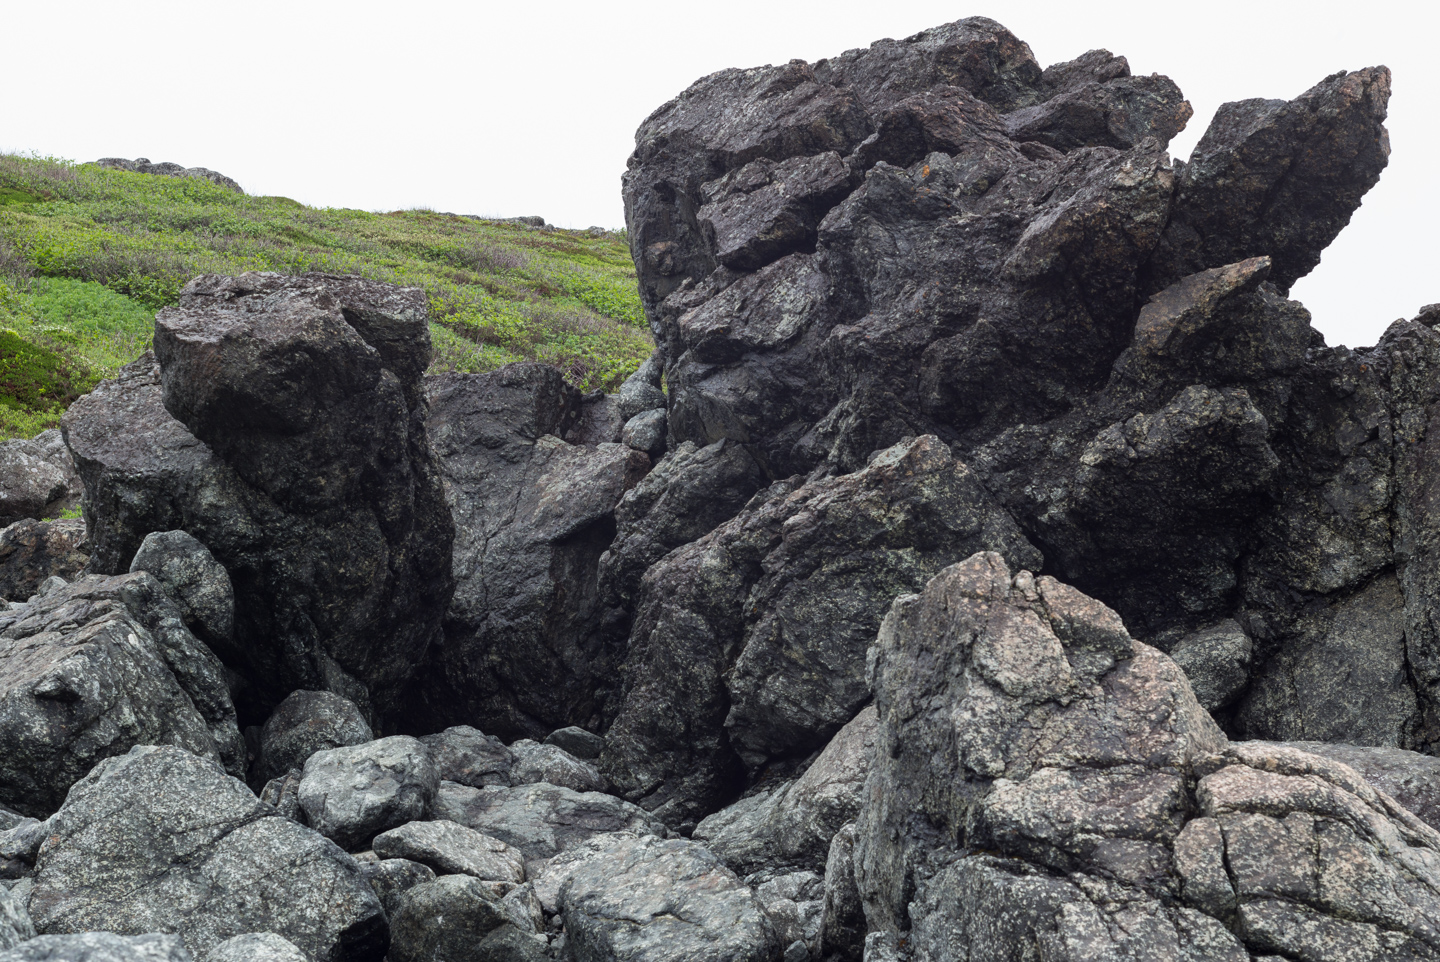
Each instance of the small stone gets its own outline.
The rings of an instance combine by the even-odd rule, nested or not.
[[[627,421],[622,432],[622,441],[631,448],[657,456],[662,453],[665,445],[666,427],[666,412],[662,409],[652,409],[636,415]]]

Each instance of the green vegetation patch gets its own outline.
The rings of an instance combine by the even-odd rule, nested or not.
[[[198,274],[264,270],[292,274],[314,271],[351,274],[425,289],[430,300],[435,357],[431,371],[483,372],[520,359],[555,363],[583,390],[615,389],[653,350],[638,296],[635,275],[624,233],[541,231],[521,225],[418,210],[384,213],[307,207],[287,198],[241,196],[202,179],[160,177],[42,158],[0,155],[0,327],[35,349],[19,366],[40,371],[42,356],[55,358],[50,395],[0,395],[0,430],[11,437],[53,422],[66,399],[114,372],[149,346],[155,310],[175,303],[184,284]],[[22,431],[15,419],[23,411],[29,417]]]

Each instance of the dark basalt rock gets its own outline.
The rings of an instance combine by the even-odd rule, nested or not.
[[[48,578],[56,576],[69,580],[78,576],[88,563],[89,555],[85,553],[86,531],[84,522],[78,519],[40,521],[23,518],[0,531],[0,598],[20,602],[32,596]]]
[[[864,471],[829,479],[791,478],[758,495],[740,515],[654,564],[644,576],[626,670],[624,702],[607,735],[600,771],[627,797],[676,826],[709,813],[738,791],[747,768],[753,772],[775,759],[801,758],[822,745],[870,699],[865,673],[866,652],[883,612],[896,595],[919,589],[936,571],[981,547],[993,547],[1034,565],[1041,558],[968,471],[937,438],[923,436],[878,453]]]
[[[595,639],[599,618],[597,563],[614,538],[616,504],[650,469],[648,456],[620,443],[572,444],[564,439],[584,434],[582,397],[552,366],[523,362],[483,375],[450,374],[428,379],[429,427],[457,530],[453,566],[457,587],[445,619],[445,641],[439,658],[444,672],[425,693],[424,711],[433,729],[464,722],[504,738],[541,738],[559,726],[597,724],[605,690],[612,685],[618,656]]]
[[[293,693],[282,702],[265,722],[260,734],[260,752],[254,763],[254,781],[263,783],[282,776],[293,769],[302,769],[309,758],[318,751],[367,743],[374,739],[373,731],[355,704],[333,693],[301,690]]]
[[[425,298],[419,290],[331,275],[246,274],[233,279],[207,275],[187,284],[179,305],[157,316],[156,358],[145,357],[71,407],[62,424],[87,486],[86,514],[94,546],[92,569],[103,572],[125,569],[147,533],[182,529],[200,540],[228,571],[236,593],[235,639],[215,650],[248,686],[240,695],[248,712],[260,715],[295,688],[336,691],[387,718],[396,710],[440,634],[440,618],[453,588],[448,569],[453,527],[443,500],[439,471],[426,439],[420,377],[430,354]]]

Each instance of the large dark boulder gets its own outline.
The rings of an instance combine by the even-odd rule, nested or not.
[[[49,837],[41,849],[29,908],[40,933],[57,934],[102,931],[134,935],[158,930],[177,933],[196,956],[236,935],[258,931],[279,934],[318,962],[384,959],[389,933],[382,906],[354,860],[322,836],[281,816],[211,762],[173,747],[137,747],[125,755],[106,760],[76,785],[48,827]]]
[[[468,722],[502,738],[541,738],[559,726],[598,724],[604,691],[612,685],[619,654],[599,642],[598,562],[615,535],[615,505],[651,468],[646,454],[619,443],[569,443],[585,434],[583,398],[553,366],[523,362],[483,375],[450,374],[428,379],[429,427],[457,531],[453,562],[456,590],[445,617],[442,675],[430,688],[425,705],[432,729]]]
[[[775,761],[802,758],[822,746],[871,698],[865,672],[866,652],[885,610],[896,596],[917,590],[940,569],[980,548],[998,549],[1026,565],[1042,560],[966,467],[935,437],[921,437],[879,452],[863,471],[832,478],[794,478],[774,484],[733,519],[654,564],[644,576],[627,663],[623,705],[607,735],[600,770],[628,797],[675,826],[701,818],[737,794],[747,774]]]
[[[421,376],[430,356],[426,298],[422,292],[348,276],[248,274],[233,278],[206,275],[187,284],[179,304],[157,316],[155,350],[73,405],[61,424],[87,486],[86,514],[94,544],[93,571],[124,571],[148,533],[183,529],[203,543],[228,572],[237,598],[234,640],[216,644],[217,653],[249,686],[237,695],[255,720],[295,688],[337,691],[389,720],[440,637],[440,621],[452,589],[449,567],[453,531],[436,463],[426,438]]]
[[[876,664],[877,748],[855,834],[854,869],[871,933],[896,932],[913,962],[956,958],[976,943],[996,962],[1047,957],[1134,958],[1236,960],[1277,955],[1288,958],[1440,959],[1435,891],[1440,835],[1344,765],[1282,746],[1229,742],[1194,698],[1178,667],[1160,652],[1131,639],[1115,612],[1051,578],[1011,572],[997,554],[979,554],[942,572],[918,595],[898,600],[878,635]]]

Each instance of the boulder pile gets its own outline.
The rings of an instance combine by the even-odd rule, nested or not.
[[[1440,960],[1440,433],[1440,305],[1393,324],[1374,348],[1328,347],[1288,289],[1314,267],[1387,164],[1385,67],[1334,74],[1293,100],[1225,104],[1186,162],[1165,151],[1193,113],[1176,85],[1103,50],[1041,69],[1026,45],[992,20],[972,18],[832,58],[708,75],[643,122],[624,182],[628,232],[656,354],[614,394],[583,394],[542,363],[429,377],[428,302],[421,291],[331,274],[201,276],[156,321],[155,349],[74,404],[56,437],[6,446],[0,616],[0,959],[240,962],[1027,962],[1031,960]],[[57,517],[83,492],[83,521]]]

